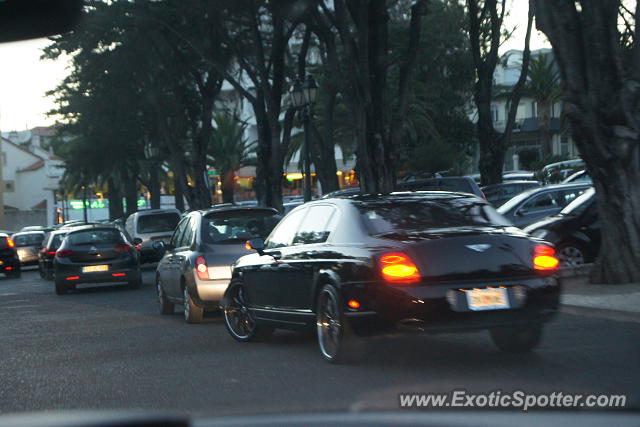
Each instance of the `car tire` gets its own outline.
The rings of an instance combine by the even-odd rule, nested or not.
[[[45,270],[45,280],[52,281],[54,278],[53,269],[50,268]]]
[[[556,255],[560,263],[560,268],[570,268],[585,264],[587,261],[587,254],[582,245],[571,242],[565,242],[557,245],[556,250]]]
[[[142,274],[141,270],[139,270],[134,273],[134,277],[128,284],[130,289],[139,289],[142,283]]]
[[[159,305],[159,310],[161,315],[170,315],[174,314],[175,310],[174,304],[168,300],[161,282],[158,276],[156,279],[156,289]]]
[[[38,270],[41,278],[44,279],[46,278],[46,274],[44,269],[42,265],[40,264],[38,264]]]
[[[183,303],[184,317],[186,322],[190,324],[202,322],[204,310],[200,307],[195,304],[189,293],[186,285],[183,285]]]
[[[510,327],[492,329],[490,332],[493,342],[501,351],[509,353],[526,353],[532,350],[539,344],[542,332],[542,325],[528,326]]]
[[[248,302],[246,298],[246,292],[241,284],[230,284],[223,301],[222,308],[225,326],[231,337],[240,342],[259,341],[263,341],[268,339],[272,335],[274,328],[264,325],[258,324],[251,313],[248,308]]]
[[[63,282],[59,280],[55,280],[55,291],[56,295],[63,295],[67,293],[69,289],[66,283]]]
[[[359,338],[352,330],[344,314],[342,300],[339,292],[334,285],[326,284],[319,291],[316,304],[316,309],[317,339],[321,355],[326,361],[336,364],[354,362],[358,360],[363,356],[365,343],[363,339]]]

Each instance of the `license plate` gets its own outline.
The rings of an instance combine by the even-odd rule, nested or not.
[[[469,290],[465,292],[466,294],[469,309],[474,311],[502,309],[509,308],[509,303],[507,293],[505,289],[497,288],[492,288],[490,289],[485,289]]]
[[[92,266],[85,266],[81,269],[83,273],[92,272],[99,272],[108,271],[109,267],[108,265],[96,265]]]

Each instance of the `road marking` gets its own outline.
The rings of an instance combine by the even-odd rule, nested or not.
[[[16,293],[3,293],[5,294],[0,294],[0,297],[4,296],[8,296],[19,295]]]
[[[29,308],[40,307],[37,305],[24,305],[22,306],[11,306],[1,307],[5,309],[23,308]]]

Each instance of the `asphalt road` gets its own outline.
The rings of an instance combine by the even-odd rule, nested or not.
[[[181,315],[163,316],[158,314],[152,267],[145,272],[143,285],[138,291],[114,286],[85,288],[69,295],[55,296],[52,282],[42,281],[36,271],[25,272],[20,280],[0,279],[0,413],[62,409],[146,409],[185,412],[195,415],[307,412],[342,410],[398,409],[398,392],[448,392],[456,388],[479,392],[523,390],[527,392],[625,393],[630,407],[640,408],[640,324],[561,314],[547,329],[541,345],[536,352],[525,356],[502,354],[494,348],[487,333],[382,338],[371,341],[364,361],[354,365],[334,366],[322,361],[312,336],[278,331],[270,342],[240,344],[228,337],[219,315],[207,318],[205,324],[187,325]]]

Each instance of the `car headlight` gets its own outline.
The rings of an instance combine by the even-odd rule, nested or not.
[[[537,238],[544,239],[550,234],[550,231],[545,229],[539,229],[529,233],[533,236]]]

